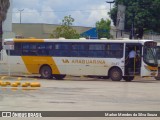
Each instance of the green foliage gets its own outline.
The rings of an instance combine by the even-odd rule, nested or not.
[[[113,10],[112,8],[111,13],[109,13],[114,23],[114,25],[116,25],[117,13],[117,8],[118,4],[122,4],[126,6],[126,12],[125,29],[127,30],[131,30],[132,22],[134,19],[135,27],[137,30],[141,30],[141,33],[144,30],[151,30],[155,32],[159,32],[160,34],[160,21],[159,23],[160,16],[159,11],[160,13],[160,0],[115,0],[115,4]]]
[[[110,32],[111,26],[111,21],[107,19],[108,20],[104,20],[103,17],[100,21],[96,22],[96,27],[98,34],[98,38],[109,38],[107,39],[111,38]]]
[[[71,15],[67,16],[66,15],[62,21],[62,25],[69,26],[71,26],[74,21],[74,18],[71,17]]]
[[[71,26],[74,21],[74,17],[73,19],[69,14],[69,16],[65,16],[63,20],[62,21],[62,25],[61,26],[56,28],[56,30],[54,30],[52,34],[51,33],[50,38],[58,38],[62,37],[68,39],[76,39],[80,37],[80,33],[79,35],[76,30],[74,30]]]
[[[6,18],[7,12],[10,5],[10,1],[8,0],[0,0],[0,22],[4,21]]]

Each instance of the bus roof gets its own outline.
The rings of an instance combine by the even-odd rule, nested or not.
[[[82,42],[86,42],[91,43],[89,42],[95,43],[93,42],[98,43],[103,43],[107,42],[108,43],[112,42],[113,43],[118,43],[116,42],[121,43],[143,43],[147,41],[154,41],[152,40],[129,40],[131,39],[125,40],[127,39],[123,40],[114,39],[112,40],[105,39],[107,40],[95,39],[5,39],[4,42],[13,42],[11,41],[16,42],[73,42],[77,43],[76,42],[80,43]]]

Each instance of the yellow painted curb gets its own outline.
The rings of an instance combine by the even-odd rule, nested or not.
[[[2,82],[1,85],[2,87],[6,87],[8,85],[4,82]]]
[[[15,82],[18,86],[21,85],[21,82],[17,81]]]
[[[12,82],[11,87],[18,87],[18,84],[17,83],[13,83]]]
[[[11,83],[9,82],[4,82],[8,85],[11,85]]]
[[[41,87],[40,83],[36,82],[34,82],[29,85],[32,87]]]
[[[20,86],[24,87],[28,87],[28,84],[24,83]]]
[[[30,82],[26,82],[24,83],[28,86],[30,86]]]
[[[0,86],[1,84],[1,83],[4,81],[0,81]]]

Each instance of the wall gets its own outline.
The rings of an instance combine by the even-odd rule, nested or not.
[[[50,37],[50,34],[60,25],[52,24],[48,24],[32,23],[23,23],[21,24],[17,23],[13,23],[13,31],[16,35],[17,36],[23,36],[24,38],[28,38],[32,37],[37,38],[46,38],[46,39]],[[90,27],[85,27],[77,26],[73,26],[73,27],[78,33],[82,33],[92,28]]]

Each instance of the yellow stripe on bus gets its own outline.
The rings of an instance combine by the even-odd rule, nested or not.
[[[44,39],[15,39],[12,41],[17,42],[44,42]]]
[[[39,73],[40,67],[43,65],[49,65],[50,66],[52,70],[52,74],[60,74],[60,72],[53,58],[51,57],[41,57],[27,56],[22,56],[22,60],[23,60],[26,67],[29,73],[31,73],[35,74]]]
[[[146,66],[144,67],[147,68],[149,70],[153,71],[157,71],[158,69],[158,67]]]

